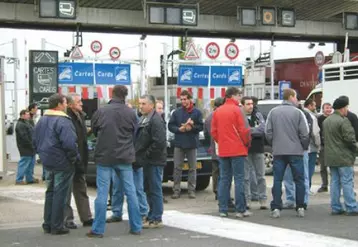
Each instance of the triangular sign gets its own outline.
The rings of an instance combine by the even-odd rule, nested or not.
[[[185,59],[199,59],[199,55],[194,44],[195,43],[190,43],[188,46],[188,47],[185,54]]]
[[[83,55],[79,47],[77,45],[72,52],[71,54],[71,58],[74,59],[79,59],[83,58]]]

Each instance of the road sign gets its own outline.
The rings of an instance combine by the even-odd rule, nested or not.
[[[213,86],[242,86],[242,66],[211,66],[211,78],[210,85]]]
[[[181,86],[208,86],[209,78],[209,66],[188,65],[180,65],[179,68],[178,81],[178,85]]]
[[[69,19],[75,19],[76,17],[76,1],[70,0],[60,0],[58,4],[59,4],[58,7],[59,12],[58,13],[60,18]]]
[[[325,57],[322,51],[318,51],[316,54],[314,59],[315,61],[316,66],[320,67],[324,65],[325,61]]]
[[[94,83],[94,75],[96,80],[96,84],[107,85],[131,85],[131,69],[129,64],[95,64],[95,74],[93,71],[93,63],[60,63],[58,67],[59,73],[58,79],[60,84],[91,85]]]
[[[189,44],[184,57],[186,58],[184,59],[199,59],[200,56],[199,55],[197,51],[194,43],[192,42]]]
[[[220,48],[218,44],[214,42],[210,42],[206,47],[206,55],[211,59],[216,59],[220,54]]]
[[[98,53],[102,51],[102,45],[100,41],[95,40],[95,41],[92,42],[90,46],[92,51],[95,53]]]
[[[289,81],[279,81],[279,99],[283,100],[283,93],[284,89],[291,88],[291,82]]]
[[[239,54],[239,50],[238,46],[234,43],[230,42],[225,48],[225,53],[226,57],[230,59],[231,60],[233,60],[237,58]]]
[[[109,52],[110,57],[114,60],[118,59],[120,57],[121,53],[120,49],[117,47],[112,47]]]
[[[30,103],[37,102],[42,102],[41,107],[46,106],[49,97],[58,91],[58,51],[38,51],[30,50],[29,53],[30,60],[29,65],[29,72],[30,76],[29,78],[30,88],[29,93],[30,99]]]
[[[88,85],[92,85],[94,83],[93,76],[93,64],[91,63],[59,63],[58,69],[59,73],[59,83],[62,84]]]
[[[77,45],[72,52],[71,54],[71,58],[74,59],[82,59],[83,57],[83,55],[79,47]]]

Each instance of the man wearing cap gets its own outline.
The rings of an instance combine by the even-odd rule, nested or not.
[[[333,105],[334,113],[326,119],[323,123],[325,146],[325,152],[324,157],[326,166],[330,166],[331,176],[330,194],[331,196],[331,210],[332,215],[338,215],[345,214],[349,216],[358,216],[358,209],[356,200],[354,194],[354,168],[353,170],[357,149],[357,144],[354,130],[347,116],[349,100],[344,97],[340,97],[335,100]],[[345,206],[345,211],[340,202],[341,190],[343,190],[343,194]]]

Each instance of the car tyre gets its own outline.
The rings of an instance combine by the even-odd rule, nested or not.
[[[199,191],[205,190],[208,187],[210,183],[210,177],[212,176],[197,176],[196,186],[196,190]]]
[[[271,150],[265,150],[264,154],[265,170],[265,175],[272,175],[273,173],[273,155]]]

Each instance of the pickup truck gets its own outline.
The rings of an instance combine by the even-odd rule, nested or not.
[[[210,149],[209,151],[210,144],[209,140],[205,139],[203,132],[200,132],[200,145],[197,151],[197,181],[196,190],[200,191],[204,190],[208,187],[210,183],[210,179],[212,171]],[[163,182],[173,181],[173,171],[174,167],[173,158],[174,149],[173,144],[173,137],[175,136],[170,133],[169,136],[167,152],[167,164],[164,169],[163,178]],[[96,181],[96,167],[94,161],[94,151],[96,143],[96,140],[93,136],[88,138],[89,154],[89,160],[87,172],[87,182],[94,185]],[[188,164],[184,162],[184,165],[182,177],[182,181],[187,181],[188,177]]]

